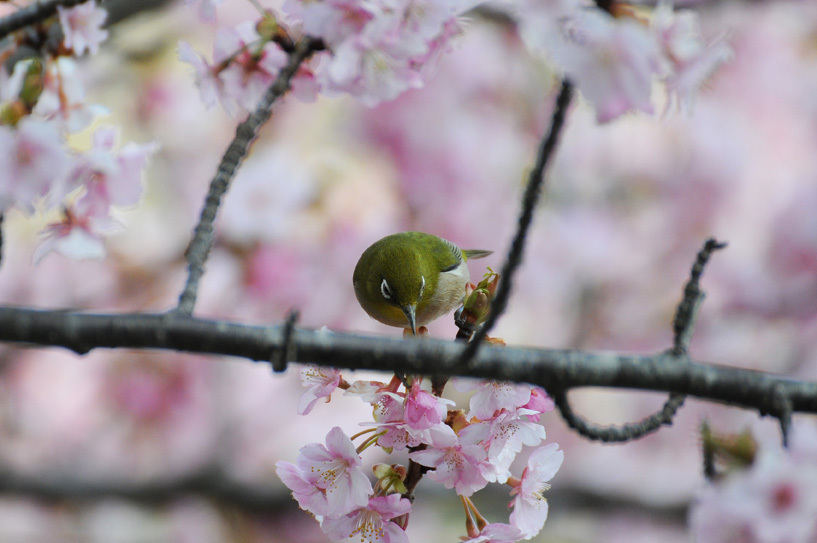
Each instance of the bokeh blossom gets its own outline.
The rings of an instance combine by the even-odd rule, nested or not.
[[[57,9],[64,36],[64,46],[73,51],[75,55],[80,56],[87,51],[93,54],[98,52],[100,44],[108,38],[108,31],[101,28],[107,17],[107,11],[96,4],[96,0],[91,0],[69,8],[57,5]]]
[[[814,491],[817,486],[817,449],[813,446],[817,440],[817,431],[812,423],[805,423],[795,426],[790,449],[785,451],[769,443],[764,443],[749,469],[736,469],[726,474],[723,479],[707,485],[698,495],[690,511],[690,526],[697,543],[719,543],[746,541],[761,543],[807,543],[817,539],[817,496]]]

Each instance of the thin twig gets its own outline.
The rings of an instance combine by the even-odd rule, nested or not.
[[[725,248],[727,244],[719,242],[710,237],[705,243],[702,249],[698,252],[690,274],[690,277],[684,288],[683,297],[677,308],[673,323],[674,338],[672,352],[677,356],[682,356],[687,353],[698,309],[703,299],[704,295],[700,287],[700,278],[709,259],[714,252]]]
[[[566,78],[562,83],[561,89],[556,101],[549,131],[541,140],[535,164],[530,173],[523,198],[522,208],[518,221],[517,229],[501,271],[499,274],[501,278],[492,302],[488,318],[481,328],[476,332],[464,351],[460,364],[464,367],[469,367],[479,347],[506,308],[513,283],[514,274],[521,263],[527,234],[532,221],[534,212],[544,183],[544,172],[556,148],[573,92],[572,84]]]
[[[685,395],[672,393],[661,409],[657,412],[636,423],[630,423],[620,426],[602,426],[591,423],[574,412],[568,401],[567,394],[563,391],[559,391],[551,395],[567,425],[575,430],[581,435],[589,439],[604,442],[623,442],[638,439],[657,430],[663,425],[671,425],[675,414],[685,401]]]
[[[188,266],[188,276],[175,311],[184,314],[192,314],[196,302],[198,287],[214,238],[214,223],[221,201],[238,169],[246,156],[260,128],[270,118],[272,105],[289,89],[292,80],[301,64],[316,51],[323,47],[321,41],[306,36],[298,44],[295,49],[289,56],[288,64],[282,69],[275,81],[267,90],[253,113],[237,127],[236,134],[223,156],[217,172],[211,183],[199,220],[185,254]]]

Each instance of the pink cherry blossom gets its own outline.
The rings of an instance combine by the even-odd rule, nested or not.
[[[365,0],[316,0],[302,3],[294,7],[300,7],[299,17],[303,20],[303,30],[305,34],[322,38],[329,47],[334,47],[353,36],[361,32],[368,22],[381,12],[376,2]]]
[[[520,407],[534,412],[527,415],[529,420],[535,422],[539,422],[540,414],[552,411],[555,407],[555,403],[541,387],[533,387],[531,390],[530,402]]]
[[[732,51],[723,36],[707,44],[701,35],[698,14],[689,10],[674,10],[670,2],[663,0],[657,4],[652,17],[652,29],[669,62],[670,72],[666,79],[668,89],[677,99],[681,108],[687,111],[691,110],[696,95],[700,88],[719,66],[732,57]]]
[[[0,209],[4,210],[12,206],[16,205],[28,213],[33,213],[35,205],[42,197],[49,196],[47,205],[61,201],[67,192],[65,181],[69,170],[73,163],[64,146],[64,142],[56,123],[44,121],[29,116],[22,119],[15,128],[0,125],[0,170],[3,174],[0,178]]]
[[[326,397],[328,401],[330,395],[337,387],[341,379],[341,374],[339,369],[318,366],[311,364],[307,364],[302,367],[300,373],[301,381],[302,385],[308,387],[301,396],[298,407],[298,414],[305,415],[311,412],[318,399]]]
[[[817,486],[817,459],[814,455],[817,430],[814,424],[796,424],[791,436],[791,450],[783,450],[776,445],[763,441],[753,464],[748,469],[728,473],[723,480],[709,484],[700,491],[690,510],[690,527],[697,543],[723,543],[737,541],[746,541],[770,543],[809,542],[817,540],[817,495],[814,491]]]
[[[531,400],[531,385],[499,381],[481,381],[470,379],[457,379],[453,382],[457,389],[463,391],[476,390],[469,402],[470,410],[468,416],[483,420],[492,418],[496,412],[504,409],[514,411],[519,407],[523,406]]]
[[[343,516],[324,519],[321,528],[334,541],[353,541],[363,543],[408,543],[408,538],[403,528],[391,520],[397,517],[408,514],[411,510],[411,502],[397,494],[390,494],[386,496],[378,496],[370,498],[366,506],[356,509]]]
[[[107,10],[97,7],[96,0],[91,0],[71,8],[65,8],[61,6],[57,6],[58,13],[64,36],[64,43],[65,47],[72,50],[76,56],[81,56],[86,50],[93,54],[97,52],[101,43],[108,37],[108,31],[101,28],[107,17]]]
[[[491,523],[482,528],[478,534],[469,538],[462,538],[462,543],[514,543],[524,538],[524,534],[516,527],[508,524],[500,523]]]
[[[288,57],[276,42],[266,42],[259,51],[258,46],[260,39],[251,20],[233,27],[221,27],[218,32],[214,48],[213,60],[215,64],[225,63],[225,67],[219,71],[218,76],[221,83],[221,100],[228,112],[235,112],[234,103],[247,111],[253,111],[261,97],[277,76],[280,69],[287,64]]]
[[[525,539],[529,539],[539,533],[547,519],[548,511],[548,503],[543,493],[550,488],[548,481],[554,476],[561,466],[564,456],[563,452],[558,449],[558,445],[554,443],[537,449],[530,455],[527,465],[517,486],[511,491],[511,495],[515,496],[512,502],[513,510],[510,516],[510,523],[516,527],[525,535]]]
[[[552,0],[544,2],[525,1],[519,11],[522,37],[530,48],[544,51],[577,87],[594,108],[598,122],[606,122],[629,111],[638,110],[651,113],[653,109],[650,98],[654,79],[660,75],[665,63],[655,38],[646,27],[630,18],[614,18],[599,8],[583,5],[579,0]]]
[[[88,202],[80,201],[73,206],[67,207],[63,210],[63,219],[59,222],[49,224],[40,234],[43,240],[34,253],[32,259],[34,263],[38,263],[42,258],[53,251],[73,260],[94,259],[102,259],[106,254],[103,236],[113,231],[120,229],[122,224],[108,216],[107,209],[101,209],[97,206],[88,205]]]
[[[417,463],[434,469],[428,472],[429,479],[442,484],[447,488],[454,488],[459,495],[467,497],[486,486],[488,482],[484,474],[487,468],[485,464],[488,455],[481,446],[467,439],[461,441],[450,427],[443,425],[431,429],[431,443],[426,449],[410,453],[409,457]]]
[[[403,396],[397,393],[386,391],[381,391],[376,396],[376,398],[372,405],[374,406],[373,417],[376,422],[381,423],[396,422],[394,421],[404,422],[405,412],[405,402]]]
[[[199,4],[199,11],[198,9],[199,20],[206,23],[211,23],[216,21],[216,6],[224,1],[222,0],[184,0],[185,5],[190,5]]]
[[[412,385],[409,392],[405,400],[405,421],[412,428],[418,430],[426,429],[439,424],[444,420],[447,412],[447,405],[454,405],[453,401],[437,397],[426,391],[421,389],[419,381],[415,381]]]
[[[334,55],[323,73],[325,77],[324,85],[327,90],[345,92],[353,95],[364,105],[373,106],[381,102],[393,99],[406,90],[421,87],[423,83],[420,73],[416,71],[411,61],[413,55],[422,51],[413,51],[407,47],[408,43],[400,40],[396,32],[378,35],[374,30],[366,34],[352,37],[335,48]]]
[[[348,389],[344,391],[344,396],[357,396],[365,402],[372,404],[375,404],[378,400],[380,394],[385,389],[386,385],[385,383],[378,381],[355,380]]]
[[[546,436],[544,427],[537,423],[527,420],[528,410],[520,409],[512,411],[502,411],[494,418],[467,426],[460,431],[460,438],[467,437],[472,441],[479,442],[487,451],[489,469],[484,473],[488,480],[503,483],[510,475],[510,467],[517,454],[521,451],[524,445],[531,446],[538,445]]]
[[[376,423],[372,424],[378,429],[376,431],[381,434],[377,440],[378,446],[388,450],[404,450],[409,447],[415,447],[424,443],[431,443],[431,429],[416,430],[412,428],[406,423],[402,421],[394,421],[396,422]]]
[[[85,93],[77,70],[76,63],[71,57],[60,56],[55,61],[47,64],[44,76],[44,87],[33,110],[34,114],[47,119],[54,119],[60,122],[63,128],[69,132],[79,132],[88,126],[96,116],[108,113],[104,107],[87,103],[85,99]]]
[[[300,506],[314,515],[333,517],[344,515],[366,505],[372,492],[372,487],[361,466],[361,460],[352,442],[339,427],[334,427],[326,436],[326,446],[316,443],[304,446],[300,451],[296,464],[280,461],[276,463],[277,472],[282,481],[291,489]]]
[[[218,78],[216,69],[205,60],[204,57],[197,53],[188,42],[182,40],[178,42],[177,51],[180,61],[190,64],[193,68],[193,73],[194,81],[199,90],[202,102],[208,107],[212,107],[217,101],[221,93],[222,83]]]
[[[72,187],[82,186],[86,189],[79,201],[85,201],[90,206],[99,206],[105,210],[112,205],[127,206],[138,204],[142,191],[142,173],[148,159],[159,147],[156,143],[139,144],[130,142],[117,152],[113,149],[117,134],[117,128],[104,126],[97,129],[93,136],[93,147],[88,151],[78,156],[75,167],[69,178]]]
[[[598,9],[587,9],[572,20],[566,22],[562,29],[563,41],[550,50],[554,60],[576,84],[582,94],[595,107],[597,120],[603,123],[611,120],[629,111],[636,110],[652,113],[651,93],[653,81],[661,72],[663,61],[658,45],[646,27],[633,20],[624,18],[615,19]]]

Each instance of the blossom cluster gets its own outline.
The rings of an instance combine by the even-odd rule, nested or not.
[[[629,111],[653,112],[652,91],[655,80],[663,82],[669,97],[668,104],[674,101],[689,111],[700,88],[720,65],[731,57],[731,50],[723,36],[707,43],[702,36],[697,14],[689,10],[675,11],[669,1],[661,0],[651,14],[619,6],[613,16],[580,0],[524,0],[513,6],[518,14],[521,35],[530,48],[546,53],[577,87],[594,108],[599,122],[607,122]]]
[[[739,541],[750,541],[754,543],[811,543],[817,540],[817,435],[817,428],[812,424],[795,425],[789,449],[784,450],[768,441],[761,441],[756,455],[748,468],[731,470],[718,481],[708,484],[698,495],[690,511],[690,527],[697,543],[723,543]]]
[[[369,107],[395,98],[408,89],[422,87],[440,55],[449,48],[453,38],[463,31],[463,13],[481,3],[473,0],[310,0],[286,0],[279,18],[267,10],[259,23],[245,22],[235,28],[219,27],[211,64],[195,53],[190,45],[181,41],[179,51],[181,59],[193,65],[203,99],[210,106],[219,98],[228,111],[235,112],[235,103],[250,111],[262,90],[258,86],[268,85],[284,62],[282,50],[271,35],[263,35],[271,20],[276,29],[282,28],[278,20],[283,18],[292,29],[286,36],[305,34],[322,40],[325,48],[302,66],[292,82],[294,92],[306,100],[313,99],[317,93],[332,94],[347,93]],[[688,9],[676,12],[668,1],[661,1],[651,14],[618,3],[613,15],[584,0],[522,0],[503,6],[518,22],[520,35],[532,49],[544,51],[594,106],[599,122],[606,122],[632,110],[653,113],[651,94],[654,81],[663,81],[669,97],[666,104],[677,102],[683,109],[691,109],[698,91],[716,69],[732,55],[723,37],[707,43],[702,36],[697,15]],[[214,20],[215,6],[211,1],[201,4],[202,19]],[[236,86],[236,72],[244,76]]]
[[[81,151],[68,147],[68,137],[87,129],[106,109],[85,102],[85,94],[74,57],[96,53],[108,34],[102,27],[108,13],[92,0],[69,9],[57,6],[59,17],[50,23],[62,26],[63,41],[55,50],[43,46],[40,56],[18,60],[10,74],[0,70],[0,168],[4,173],[0,187],[0,214],[15,207],[27,214],[61,208],[61,218],[47,227],[43,233],[45,238],[34,254],[35,262],[52,250],[73,258],[99,258],[106,254],[102,236],[119,225],[111,214],[112,206],[131,206],[137,204],[141,195],[141,174],[148,158],[156,148],[155,144],[128,144],[116,152],[117,129],[110,126],[98,127],[92,137],[92,149]],[[2,52],[5,58],[11,56],[19,45],[32,45],[30,35],[24,35]]]
[[[429,479],[455,491],[462,501],[466,512],[466,542],[517,541],[534,537],[542,528],[548,515],[548,504],[543,495],[562,463],[563,453],[556,444],[541,445],[531,453],[525,469],[518,478],[512,475],[511,464],[524,446],[538,446],[546,437],[544,427],[539,424],[540,414],[553,410],[554,404],[542,389],[526,385],[459,379],[453,385],[461,391],[471,393],[468,413],[454,407],[454,402],[434,395],[423,388],[421,378],[415,377],[405,388],[403,380],[395,376],[389,383],[358,380],[348,384],[337,370],[307,365],[301,371],[302,383],[307,387],[299,406],[299,413],[307,415],[321,398],[328,401],[333,391],[341,387],[345,395],[358,397],[372,406],[374,421],[362,424],[368,428],[349,438],[339,426],[329,431],[324,444],[314,443],[302,448],[295,463],[281,461],[276,464],[279,477],[292,491],[301,508],[314,515],[327,535],[337,541],[352,537],[363,542],[408,542],[405,531],[411,509],[406,485],[417,485],[407,477],[412,465],[426,467]],[[511,511],[508,523],[488,523],[469,498],[491,482],[510,485]],[[373,469],[377,481],[373,487],[363,469],[361,451],[376,446],[389,453],[403,452],[410,461],[409,468],[398,464],[377,464]],[[356,447],[352,441],[359,438],[363,441]]]
[[[289,0],[283,4],[281,16],[277,17],[270,11],[263,13],[259,23],[247,21],[234,27],[219,27],[215,41],[212,63],[197,54],[187,42],[179,42],[180,58],[194,67],[196,80],[205,103],[212,106],[218,98],[229,113],[235,113],[237,105],[246,110],[253,110],[261,93],[272,81],[286,61],[285,51],[293,36],[304,34],[321,39],[325,47],[300,68],[292,82],[293,92],[305,101],[313,100],[318,92],[332,95],[347,93],[369,106],[395,98],[408,89],[421,87],[437,59],[460,29],[458,14],[469,6],[466,0],[402,0],[398,2],[359,0],[325,0],[315,1]],[[285,30],[279,19],[287,20],[290,30]],[[209,19],[212,12],[207,8],[205,17]]]

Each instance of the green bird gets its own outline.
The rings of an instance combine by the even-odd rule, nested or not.
[[[358,301],[369,316],[386,325],[410,329],[414,335],[417,329],[450,312],[462,303],[470,276],[466,261],[470,258],[480,258],[492,254],[490,250],[462,250],[450,241],[427,233],[410,231],[390,235],[376,242],[364,251],[355,268],[353,276],[354,291]]]

